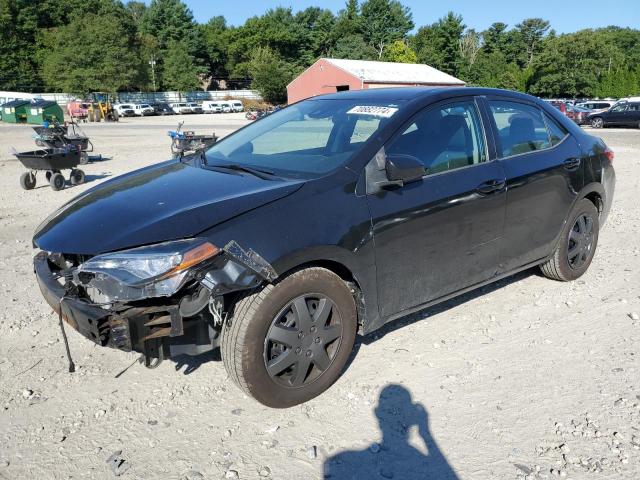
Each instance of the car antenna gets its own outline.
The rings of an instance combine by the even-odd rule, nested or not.
[[[69,367],[68,369],[69,373],[75,373],[75,365],[72,359],[68,341],[65,330],[62,311],[62,307],[63,301],[67,298],[65,294],[60,300],[59,305],[59,322],[66,351],[67,358],[69,363]]]

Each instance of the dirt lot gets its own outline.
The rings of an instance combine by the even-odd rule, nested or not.
[[[532,270],[394,324],[374,336],[359,339],[357,353],[344,376],[326,393],[309,403],[287,410],[271,410],[249,399],[230,383],[217,354],[167,361],[155,370],[146,370],[132,354],[99,348],[69,330],[70,344],[79,371],[68,375],[57,319],[40,296],[32,271],[30,238],[37,224],[59,205],[103,179],[164,159],[170,149],[166,130],[176,125],[177,117],[122,120],[121,124],[86,126],[97,150],[110,159],[87,165],[88,184],[56,192],[44,185],[32,191],[21,191],[18,181],[22,168],[7,149],[32,149],[30,127],[0,125],[0,461],[0,479],[90,479],[115,478],[107,458],[121,450],[123,479],[316,478],[408,478],[517,479],[523,478],[640,479],[640,292],[640,212],[637,193],[640,186],[640,130],[606,130],[598,132],[614,150],[618,182],[613,211],[601,236],[596,257],[588,273],[576,283],[562,284],[545,279]],[[184,117],[188,128],[223,135],[246,123],[242,115]]]

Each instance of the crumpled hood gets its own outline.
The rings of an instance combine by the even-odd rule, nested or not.
[[[278,179],[266,180],[245,174],[227,173],[200,168],[177,161],[171,161],[149,167],[115,178],[89,190],[67,203],[43,222],[35,232],[33,243],[42,250],[53,252],[92,255],[148,244],[191,237],[233,217],[288,195],[297,190],[305,182]]]

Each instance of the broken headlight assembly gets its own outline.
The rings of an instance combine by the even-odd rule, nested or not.
[[[74,283],[84,286],[91,297],[97,298],[106,303],[121,301],[133,301],[148,298],[173,296],[191,277],[190,273],[194,267],[218,254],[221,250],[212,244],[201,239],[189,239],[168,242],[105,254],[95,256],[81,264],[74,273]]]

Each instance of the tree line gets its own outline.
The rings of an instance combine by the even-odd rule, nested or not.
[[[93,91],[131,91],[216,89],[223,82],[230,88],[250,86],[259,90],[267,101],[282,102],[286,97],[285,85],[320,57],[346,58],[428,64],[474,85],[514,89],[545,97],[621,97],[640,94],[640,30],[616,27],[580,30],[574,33],[557,34],[545,19],[529,18],[512,26],[497,21],[483,32],[467,27],[462,17],[452,12],[432,24],[416,28],[410,9],[397,0],[348,0],[343,9],[336,13],[320,7],[310,7],[298,12],[280,7],[250,18],[242,26],[229,26],[221,15],[203,24],[197,23],[188,7],[180,0],[152,0],[149,5],[138,1],[121,2],[116,0],[0,0],[0,90],[33,91],[61,91],[82,94]]]

